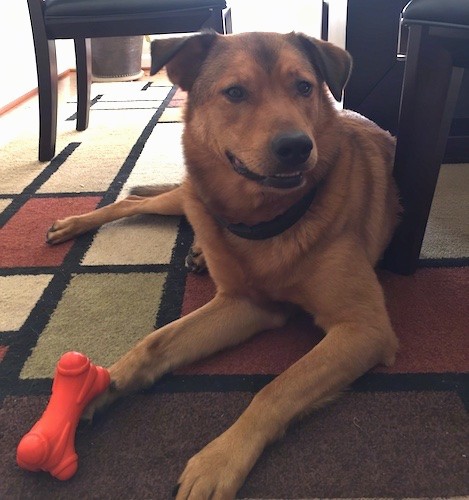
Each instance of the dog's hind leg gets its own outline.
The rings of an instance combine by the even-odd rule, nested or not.
[[[61,243],[79,235],[101,226],[106,223],[126,217],[141,214],[178,215],[183,215],[182,187],[176,187],[176,188],[158,195],[149,197],[145,196],[131,195],[126,198],[91,212],[82,215],[72,216],[56,221],[52,226],[47,233],[46,240],[49,244],[56,244]]]
[[[195,274],[204,274],[207,270],[207,266],[204,254],[202,248],[198,245],[197,241],[194,241],[185,260],[185,265],[187,269],[191,272]]]

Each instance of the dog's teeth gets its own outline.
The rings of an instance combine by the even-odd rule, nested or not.
[[[284,174],[277,174],[274,176],[278,177],[287,178],[291,177],[295,177],[301,174],[300,172],[294,172],[296,173]]]

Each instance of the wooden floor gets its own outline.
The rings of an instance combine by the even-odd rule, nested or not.
[[[13,138],[21,133],[26,127],[31,130],[36,129],[38,132],[39,122],[38,116],[39,112],[38,97],[34,95],[0,116],[0,145],[7,143]],[[76,91],[76,72],[70,72],[59,80],[59,114],[60,112],[60,102],[66,102],[71,96],[75,97]]]
[[[37,95],[34,95],[26,99],[11,110],[0,115],[0,146],[8,142],[25,130],[26,126],[29,130],[36,131],[39,135],[39,108]],[[66,102],[71,99],[76,99],[76,75],[75,71],[70,71],[59,80],[58,93],[58,113],[60,119],[61,113],[61,103]],[[145,75],[139,80],[144,81],[156,81],[161,80],[168,81],[164,69],[154,76],[149,76],[148,70],[145,70]]]

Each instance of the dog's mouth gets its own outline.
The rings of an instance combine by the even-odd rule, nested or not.
[[[280,189],[290,189],[298,187],[303,184],[303,172],[299,171],[288,173],[277,174],[268,176],[261,175],[254,172],[247,168],[247,167],[244,163],[231,153],[227,151],[226,154],[235,172],[250,180],[254,181],[263,186]]]

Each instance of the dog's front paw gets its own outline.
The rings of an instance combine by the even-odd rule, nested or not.
[[[119,396],[119,392],[116,388],[114,383],[111,381],[110,387],[101,394],[94,399],[89,404],[85,409],[80,418],[84,422],[88,423],[92,423],[94,418],[97,414],[101,413],[107,409]]]
[[[51,245],[59,244],[68,240],[81,233],[80,232],[77,219],[73,216],[65,219],[55,221],[54,223],[48,231],[46,235],[46,242]]]
[[[227,446],[222,435],[210,443],[200,452],[190,459],[184,471],[174,492],[177,500],[195,499],[200,500],[210,499],[215,500],[227,500],[235,498],[236,493],[243,483],[248,471],[244,471],[236,461],[238,457],[233,448]]]

